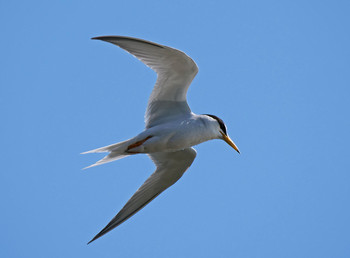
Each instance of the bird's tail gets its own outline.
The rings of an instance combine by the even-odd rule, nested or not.
[[[81,153],[81,154],[96,153],[109,152],[109,154],[102,159],[93,164],[89,166],[84,168],[85,169],[96,166],[100,165],[117,160],[121,159],[130,155],[132,155],[132,153],[127,153],[126,151],[128,146],[129,146],[131,139],[125,141],[106,146],[92,150]]]

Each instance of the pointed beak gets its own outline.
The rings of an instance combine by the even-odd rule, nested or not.
[[[238,148],[235,144],[230,138],[230,137],[221,132],[220,133],[222,134],[223,138],[223,140],[233,148],[239,153],[240,153],[239,149]]]

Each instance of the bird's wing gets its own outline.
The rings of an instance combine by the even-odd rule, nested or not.
[[[146,129],[162,123],[176,119],[178,116],[182,116],[190,113],[191,111],[187,103],[186,96],[189,86],[198,71],[198,67],[192,59],[184,53],[178,50],[148,41],[135,38],[118,36],[104,36],[92,38],[109,42],[115,44],[133,55],[156,72],[158,76],[156,83],[149,99],[145,117]]]
[[[140,210],[155,198],[162,192],[180,179],[183,174],[193,162],[196,156],[196,151],[192,148],[188,148],[183,150],[174,152],[168,152],[148,154],[157,167],[156,170],[143,184],[128,201],[115,217],[109,222],[107,226],[96,235],[89,243],[95,240],[113,229],[128,219]]]

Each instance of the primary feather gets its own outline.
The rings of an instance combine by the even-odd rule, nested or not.
[[[92,38],[115,44],[133,55],[156,72],[158,77],[148,102],[145,117],[145,130],[136,136],[128,140],[89,151],[84,153],[91,153],[108,152],[108,155],[89,167],[100,165],[134,154],[143,153],[148,154],[157,167],[155,171],[135,193],[113,219],[89,243],[97,239],[122,223],[132,216],[179,179],[192,163],[196,156],[196,151],[191,147],[212,139],[222,139],[238,151],[237,147],[227,135],[226,127],[221,119],[212,115],[197,115],[192,113],[186,99],[188,88],[198,71],[198,67],[193,60],[184,53],[175,49],[148,41],[129,37],[115,36],[104,36]]]
[[[113,219],[109,222],[107,226],[98,233],[89,243],[90,243],[116,227],[132,216],[165,190],[179,180],[183,174],[192,163],[196,156],[196,152],[192,147],[187,149],[175,152],[148,154],[157,167],[155,172],[148,178]]]
[[[184,53],[178,50],[148,41],[129,37],[113,36],[104,36],[92,38],[112,43],[118,46],[133,55],[156,72],[158,77],[148,102],[145,117],[146,129],[161,123],[172,120],[181,115],[191,112],[186,100],[187,91],[192,81],[198,72],[198,68],[195,62]]]

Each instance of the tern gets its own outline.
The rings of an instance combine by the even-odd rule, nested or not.
[[[206,114],[199,115],[192,113],[186,99],[188,89],[198,70],[196,63],[183,52],[176,49],[141,39],[122,36],[100,36],[91,39],[105,41],[118,46],[134,56],[157,73],[157,79],[148,102],[145,118],[145,128],[143,132],[128,140],[82,153],[82,154],[108,152],[107,156],[87,168],[103,164],[136,154],[147,154],[156,166],[156,170],[141,186],[127,202],[119,212],[88,244],[115,228],[131,217],[149,203],[161,193],[180,179],[186,170],[190,167],[196,156],[196,150],[191,147],[206,141],[214,139],[222,139],[239,153],[239,149],[227,134],[227,130],[223,120],[214,115]]]

